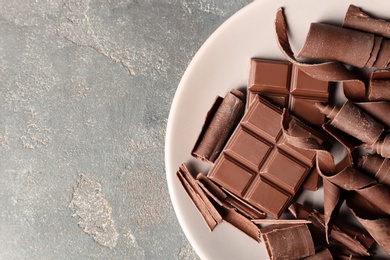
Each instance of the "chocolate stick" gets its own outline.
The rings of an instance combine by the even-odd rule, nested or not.
[[[243,101],[245,97],[243,93],[235,89],[227,94],[210,121],[208,126],[206,117],[206,123],[200,135],[192,152],[193,156],[207,162],[213,163],[217,158],[222,150],[229,136],[241,118],[244,112],[244,103]]]

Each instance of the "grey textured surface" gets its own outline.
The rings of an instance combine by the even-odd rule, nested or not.
[[[0,259],[197,259],[196,254],[188,243],[178,223],[169,197],[164,168],[164,145],[165,129],[171,102],[180,79],[192,57],[209,35],[226,19],[251,1],[199,0],[195,1],[153,0],[138,1],[104,0],[0,0],[0,206]]]

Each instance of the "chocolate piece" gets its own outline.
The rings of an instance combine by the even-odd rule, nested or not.
[[[370,116],[362,111],[351,102],[347,100],[340,109],[336,107],[329,106],[325,106],[321,104],[316,104],[319,110],[329,118],[331,125],[356,138],[368,144],[372,144],[376,142],[384,130],[384,126],[382,125]]]
[[[227,144],[223,152],[210,170],[208,177],[222,187],[253,206],[275,218],[279,217],[288,205],[291,199],[297,191],[314,163],[315,152],[297,149],[293,146],[286,144],[286,140],[283,136],[281,130],[281,110],[259,96],[254,100]],[[291,128],[293,133],[308,138],[317,138],[318,142],[323,142],[316,132],[295,119],[293,119]]]
[[[199,190],[197,184],[194,185],[194,180],[190,180],[193,178],[191,174],[185,164],[182,164],[178,170],[177,175],[185,190],[189,196],[191,200],[201,215],[211,231],[213,230],[222,219],[222,218],[211,203],[207,198],[204,193]]]
[[[213,163],[219,155],[231,133],[235,128],[244,113],[244,103],[243,101],[245,97],[243,93],[235,89],[229,92],[222,101],[220,97],[216,99],[215,103],[207,115],[204,126],[192,152],[193,156],[207,162]]]
[[[352,28],[358,30],[377,34],[385,37],[390,38],[390,22],[381,19],[377,19],[368,15],[359,8],[353,5],[350,5],[347,11],[344,19],[343,26],[344,27]]]
[[[310,171],[302,185],[302,189],[304,190],[317,191],[320,185],[321,179],[320,177],[317,169],[315,165]]]
[[[368,154],[359,158],[359,167],[365,172],[376,178],[380,183],[385,184],[390,186],[390,159],[386,158],[386,159],[378,155],[374,155]]]
[[[313,109],[314,104],[319,102],[324,103],[328,103],[329,89],[329,82],[313,79],[297,67],[288,62],[257,59],[252,59],[251,64],[248,83],[247,108],[258,93],[276,105],[282,108],[288,108],[292,114],[307,123],[319,126],[324,123],[325,119],[324,115]]]
[[[263,239],[270,259],[272,260],[285,259],[300,259],[315,254],[314,244],[310,233],[308,228],[306,224],[284,225],[280,225],[276,224],[265,227],[260,230]],[[298,243],[297,238],[300,238]]]
[[[366,93],[365,83],[358,78],[353,72],[349,70],[340,62],[332,61],[314,64],[308,64],[297,61],[290,45],[287,30],[287,24],[283,13],[283,9],[279,8],[276,13],[275,26],[276,37],[279,48],[287,60],[297,66],[304,72],[311,77],[320,80],[334,82],[343,82],[343,90],[346,97],[352,101],[361,101],[365,99]],[[383,47],[381,47],[380,54],[383,50]]]
[[[375,38],[374,34],[358,31],[326,24],[316,23],[312,23],[305,41],[304,45],[297,55],[298,58],[312,58],[330,60],[339,61],[343,63],[352,65],[361,68],[365,67],[375,46]]]

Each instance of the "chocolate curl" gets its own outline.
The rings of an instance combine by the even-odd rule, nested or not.
[[[318,59],[333,60],[352,65],[361,68],[365,67],[369,60],[375,45],[375,38],[374,34],[367,33],[331,25],[318,23],[312,23],[303,46],[297,55],[298,58],[313,58]],[[380,45],[381,38],[379,42]]]
[[[367,97],[369,101],[389,101],[390,99],[390,71],[384,70],[378,70],[369,73],[369,81],[367,93]]]
[[[387,131],[390,130],[390,119],[389,115],[390,107],[390,102],[384,101],[379,101],[375,102],[360,102],[354,103],[355,105],[361,109],[374,118],[384,126]]]
[[[350,101],[346,101],[340,109],[329,105],[326,106],[318,103],[316,105],[317,108],[330,119],[330,124],[340,130],[358,139],[367,144],[371,145],[375,143],[379,138],[384,130],[384,126],[377,121],[365,112],[361,110]]]
[[[310,256],[315,254],[315,250],[313,241],[307,225],[303,224],[285,225],[275,224],[262,228],[260,231],[266,247],[270,260],[289,259],[300,259],[305,257]],[[299,238],[299,242],[296,242],[297,238]]]
[[[375,143],[372,145],[364,145],[363,147],[370,149],[374,151],[383,157],[390,158],[390,134],[389,134],[384,137],[384,138],[379,140]]]
[[[275,21],[275,28],[277,43],[281,51],[284,55],[286,59],[298,66],[303,72],[316,79],[325,81],[338,82],[343,82],[343,88],[344,94],[350,101],[360,101],[365,100],[366,94],[366,90],[364,82],[358,79],[354,73],[349,70],[340,62],[332,61],[315,64],[310,64],[302,63],[296,60],[290,45],[287,33],[287,26],[282,7],[277,10]]]
[[[206,116],[206,120],[200,135],[191,154],[195,157],[207,162],[212,163],[214,162],[221,152],[229,136],[235,128],[242,116],[245,108],[244,103],[245,95],[238,90],[234,89],[226,95],[222,102],[220,101],[220,97],[217,98],[215,103]]]
[[[322,249],[316,252],[315,255],[314,255],[307,257],[303,258],[303,260],[325,260],[323,259],[329,260],[333,260],[333,257],[330,252],[327,248],[322,248]]]
[[[349,208],[361,224],[384,250],[388,254],[390,255],[390,215],[376,208],[373,209],[372,205],[363,198],[356,193],[353,193],[349,196],[348,196],[346,201]],[[384,204],[383,207],[389,207],[388,204]]]
[[[313,143],[317,142],[306,138],[292,137],[288,132],[286,126],[288,119],[284,118],[283,125],[284,134],[290,143],[298,148],[312,150],[313,148],[317,150],[317,166],[322,177],[342,189],[348,191],[348,197],[361,198],[359,203],[353,204],[350,199],[349,205],[352,205],[351,209],[356,215],[358,220],[363,220],[362,224],[367,222],[360,214],[360,207],[364,208],[363,212],[369,212],[373,213],[373,216],[390,216],[390,187],[379,183],[374,179],[351,167],[347,167],[340,171],[329,172],[329,165],[324,165],[323,162],[335,164],[329,160],[330,156],[330,153],[324,150],[319,146],[319,150]],[[382,240],[382,236],[388,237],[390,233],[388,230],[382,230],[383,234],[372,233],[379,231],[378,227],[376,225],[371,231],[367,230],[378,243],[384,243]],[[286,117],[288,116],[285,112],[282,116]],[[374,218],[376,222],[378,218]],[[305,138],[307,143],[305,145]],[[378,222],[382,223],[382,220]],[[386,243],[385,246],[389,246]]]
[[[346,13],[342,27],[346,27],[351,28],[358,30],[377,34],[385,37],[390,38],[390,22],[380,19],[375,18],[370,16],[359,8],[353,5],[350,5]]]
[[[373,245],[374,241],[371,237],[367,236],[359,230],[346,225],[338,223],[332,227],[332,231],[330,234],[329,241],[324,241],[325,231],[325,216],[317,211],[313,209],[298,203],[294,203],[289,208],[290,212],[298,219],[306,219],[311,221],[312,223],[309,227],[315,243],[330,248],[333,252],[338,254],[342,253],[348,255],[352,254],[356,256],[368,256],[369,254],[368,249]]]
[[[297,136],[293,136],[289,133],[290,123],[290,117],[288,111],[284,108],[282,118],[282,127],[283,133],[285,137],[288,141],[287,142],[296,147],[301,148],[307,150],[316,151],[317,154],[316,159],[317,170],[321,176],[332,176],[336,170],[336,166],[334,162],[333,156],[320,145],[316,139],[312,138],[305,138]],[[324,194],[325,229],[326,239],[328,242],[330,231],[332,227],[333,221],[338,212],[342,202],[343,198],[342,192],[334,183],[330,182],[327,178],[323,178]],[[317,155],[321,154],[321,156]]]
[[[222,221],[222,217],[221,216],[214,207],[205,195],[200,189],[198,185],[195,183],[193,178],[186,165],[182,164],[177,172],[177,175],[185,190],[193,203],[201,215],[204,220],[211,231],[216,227],[218,223]]]
[[[368,155],[363,156],[359,158],[359,165],[360,169],[374,177],[379,182],[390,186],[390,159],[381,157],[382,156],[376,155],[366,154]]]

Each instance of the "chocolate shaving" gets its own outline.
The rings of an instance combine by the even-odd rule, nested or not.
[[[390,159],[381,157],[382,156],[376,155],[367,154],[367,155],[360,157],[359,162],[359,167],[365,172],[369,174],[373,177],[379,182],[390,186]]]
[[[370,212],[374,214],[380,212],[381,214],[390,215],[390,191],[390,187],[379,183],[374,179],[361,173],[361,172],[351,167],[347,167],[340,171],[329,171],[329,164],[334,165],[330,153],[324,150],[319,145],[315,146],[313,145],[316,141],[312,139],[295,137],[291,136],[288,132],[288,118],[287,120],[288,114],[284,112],[284,122],[283,120],[284,133],[286,137],[290,142],[290,144],[302,149],[317,150],[317,164],[321,176],[327,181],[335,185],[341,189],[348,191],[348,196],[360,197],[366,202],[365,207],[370,209]],[[374,239],[380,244],[377,238],[381,238],[383,234],[373,234],[372,231],[380,231],[377,229],[370,231],[368,230]],[[356,212],[359,207],[363,207],[361,203],[357,203],[353,210],[357,216],[358,220],[363,220]],[[380,230],[386,236],[390,231],[386,230]],[[329,192],[328,188],[324,187],[325,195]],[[333,215],[333,213],[329,213],[328,214]]]
[[[329,249],[325,248],[321,248],[321,250],[317,251],[314,255],[307,257],[303,258],[303,260],[332,260],[333,258],[333,257]]]
[[[256,224],[282,224],[308,224],[312,223],[312,222],[308,220],[292,219],[277,219],[279,220],[273,219],[252,219],[251,221]]]
[[[217,97],[213,106],[207,114],[205,122],[200,135],[191,154],[195,157],[207,162],[212,163],[217,159],[230,135],[235,128],[242,116],[245,108],[244,103],[245,95],[238,90],[234,89],[228,93],[221,102],[222,97]]]
[[[290,212],[298,219],[306,219],[311,221],[312,223],[309,227],[316,245],[320,245],[330,248],[332,252],[338,252],[346,255],[365,256],[369,256],[368,250],[373,244],[373,239],[360,231],[343,223],[342,224],[338,223],[334,225],[328,241],[325,238],[325,216],[317,211],[308,207],[295,202],[289,208]]]
[[[359,8],[353,5],[350,5],[346,13],[342,27],[346,27],[351,28],[358,30],[377,34],[385,37],[390,38],[390,22],[380,19],[375,18],[370,16]]]
[[[279,8],[276,13],[275,28],[277,43],[281,51],[284,55],[286,59],[293,63],[310,76],[316,79],[334,82],[343,82],[343,88],[344,94],[350,101],[361,101],[365,100],[366,90],[364,82],[358,79],[358,78],[353,72],[349,70],[340,62],[332,61],[314,64],[310,64],[302,63],[296,60],[290,45],[287,33],[287,24],[283,13],[283,9]]]
[[[216,211],[214,207],[212,207],[213,209],[212,208],[213,213],[210,212],[211,209],[207,207],[203,198],[194,190],[194,186],[183,176],[186,176],[188,172],[189,174],[187,167],[183,164],[182,164],[177,173],[177,175],[185,190],[193,203],[201,215],[204,220],[211,231],[217,226],[218,222],[214,217],[214,214],[219,215],[216,219],[221,219],[223,218],[218,213],[214,212]],[[210,203],[210,201],[206,200]]]

